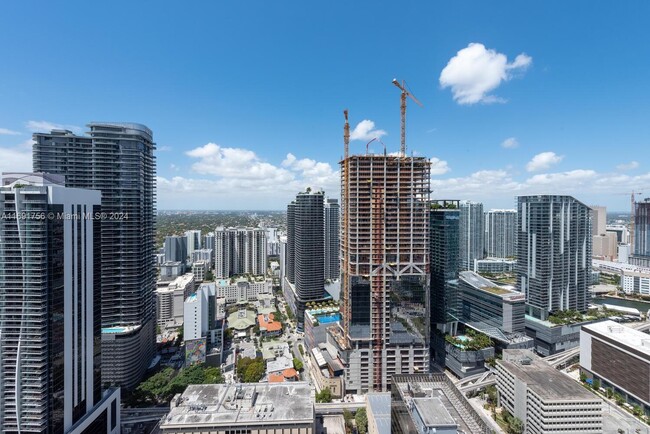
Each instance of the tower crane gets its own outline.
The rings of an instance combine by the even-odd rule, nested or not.
[[[344,113],[345,122],[344,127],[344,158],[346,159],[348,158],[349,150],[350,132],[350,128],[348,118],[348,111],[346,108],[343,113]]]
[[[407,86],[404,80],[400,83],[395,77],[392,81],[393,84],[401,90],[401,140],[400,155],[405,157],[406,150],[405,133],[406,111],[407,100],[407,96],[409,97],[420,106],[424,105],[410,92],[406,88]]]

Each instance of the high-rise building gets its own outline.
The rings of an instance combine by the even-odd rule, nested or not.
[[[194,251],[201,249],[201,243],[202,239],[200,230],[190,230],[185,232],[185,236],[187,240],[187,254],[190,259]]]
[[[634,235],[633,242],[634,256],[642,257],[650,259],[650,198],[635,203],[634,228]]]
[[[292,214],[288,222],[288,243],[293,261],[294,282],[285,283],[284,288],[285,298],[291,309],[295,313],[298,327],[301,331],[304,324],[304,314],[306,303],[323,300],[324,296],[325,266],[325,255],[324,192],[307,190],[308,191],[299,193],[288,209]]]
[[[63,187],[63,175],[13,173],[4,175],[0,195],[0,333],[0,425],[2,432],[59,433],[78,433],[92,425],[100,432],[119,433],[119,423],[111,422],[101,413],[110,405],[113,418],[119,418],[119,389],[111,389],[103,396],[101,377],[101,299],[100,220],[94,216],[101,211],[101,196],[99,191]]]
[[[214,232],[210,232],[203,236],[203,245],[202,243],[203,248],[208,249],[212,249],[214,253],[215,245],[215,236]]]
[[[506,210],[494,209],[485,213],[485,253],[487,257],[504,258],[511,258],[515,256],[516,250],[516,210]]]
[[[218,227],[215,231],[215,249],[213,253],[215,260],[215,277],[219,279],[245,274],[256,275],[266,275],[267,261],[266,231],[261,228],[230,228]]]
[[[155,242],[155,158],[153,154],[155,147],[151,130],[143,125],[130,123],[106,123],[94,122],[89,124],[89,136],[78,136],[67,130],[53,130],[49,133],[34,133],[34,171],[64,175],[67,187],[100,190],[102,195],[102,211],[106,216],[101,223],[102,294],[101,298],[102,338],[102,382],[132,388],[141,380],[155,353],[155,292],[156,285]]]
[[[288,282],[295,285],[295,216],[295,208],[296,206],[295,201],[287,204],[287,234],[286,257],[286,274]]]
[[[393,374],[429,372],[429,218],[430,164],[428,158],[368,154],[347,156],[341,162],[341,274],[343,313],[340,335],[336,340],[346,358],[346,390],[359,393],[371,390],[385,391],[389,386]]]
[[[526,294],[527,314],[537,319],[546,320],[550,313],[562,310],[586,311],[588,304],[588,288],[591,278],[592,234],[591,209],[571,196],[547,195],[518,196],[518,210],[517,227],[518,245],[517,254],[518,262],[516,268],[520,290]]]
[[[340,278],[339,239],[339,204],[337,199],[332,199],[328,198],[325,202],[324,207],[324,217],[325,259],[325,269],[324,274],[326,279],[334,280]]]
[[[483,259],[485,246],[484,237],[485,235],[483,205],[482,203],[467,201],[460,201],[460,211],[459,252],[460,259],[459,262],[460,270],[474,270],[474,260],[479,259]]]
[[[188,255],[187,250],[187,238],[184,236],[166,236],[164,242],[164,253],[165,255],[164,262],[179,262],[186,263]]]
[[[430,319],[431,341],[431,356],[440,366],[444,366],[446,353],[445,346],[445,333],[455,333],[456,315],[456,292],[458,283],[459,263],[459,220],[460,216],[459,201],[455,200],[435,200],[431,202],[430,216]]]
[[[602,206],[589,206],[592,210],[592,235],[601,235],[606,233],[607,218],[606,207]]]

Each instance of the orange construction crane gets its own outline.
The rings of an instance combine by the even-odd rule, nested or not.
[[[401,90],[401,140],[400,155],[405,157],[406,151],[405,130],[406,114],[407,96],[411,98],[415,102],[422,107],[424,105],[410,92],[405,88],[407,87],[406,82],[402,80],[401,84],[397,79],[393,79],[392,83]]]

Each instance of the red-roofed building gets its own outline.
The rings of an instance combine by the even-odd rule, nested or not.
[[[299,375],[297,371],[293,368],[288,368],[283,371],[282,374],[285,379],[289,381],[295,381],[299,380]]]
[[[268,378],[268,382],[271,383],[277,383],[284,382],[285,380],[285,378],[283,374],[279,372],[275,373],[269,374]]]
[[[258,314],[258,322],[261,336],[265,337],[270,336],[278,336],[282,334],[282,326],[281,322],[274,320],[274,315],[271,313],[267,314]]]

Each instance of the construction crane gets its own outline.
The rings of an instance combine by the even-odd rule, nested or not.
[[[345,120],[344,129],[344,158],[347,159],[349,155],[350,128],[348,118],[348,111],[346,108],[343,113],[344,113]]]
[[[395,77],[392,81],[393,84],[401,90],[401,140],[400,155],[404,157],[406,153],[405,130],[406,114],[407,96],[409,97],[420,106],[424,105],[411,93],[406,89],[406,84],[403,79],[401,84]]]

